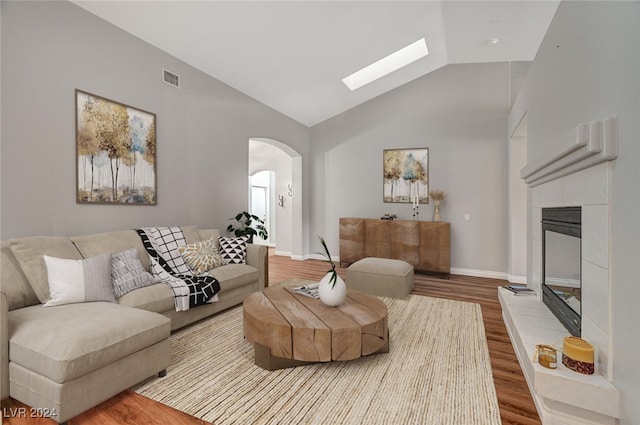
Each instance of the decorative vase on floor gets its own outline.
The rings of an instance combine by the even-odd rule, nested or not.
[[[319,281],[318,292],[320,299],[325,305],[334,307],[340,305],[345,301],[347,292],[346,284],[341,277],[336,275],[337,278],[334,284],[330,283],[331,278],[333,273],[328,273]]]
[[[434,200],[434,213],[433,220],[434,222],[438,222],[441,220],[440,215],[440,200]]]

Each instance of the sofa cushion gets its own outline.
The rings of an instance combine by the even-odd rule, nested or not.
[[[170,320],[162,315],[113,303],[96,302],[92,303],[70,304],[48,308],[33,306],[11,311],[8,316],[9,326],[9,356],[11,361],[49,378],[58,383],[64,383],[94,371],[169,337],[170,333]]]
[[[140,261],[138,253],[138,248],[135,247],[128,250],[113,254],[112,259],[111,277],[115,297],[118,298],[135,289],[145,287],[157,283],[155,278],[151,274],[145,270]]]
[[[200,240],[214,239],[216,242],[220,236],[220,234],[219,229],[197,229],[199,234]],[[187,237],[188,241],[190,240]]]
[[[217,247],[218,244],[216,240],[212,239],[192,243],[179,247],[179,251],[183,258],[194,274],[199,275],[207,271],[226,264],[225,261],[220,254]]]
[[[164,314],[169,311],[175,310],[175,305],[174,296],[170,286],[165,283],[158,283],[153,285],[130,292],[117,300],[119,304]],[[223,294],[227,291],[255,282],[259,279],[259,271],[254,267],[244,264],[235,264],[233,265],[225,265],[209,271],[208,273],[217,279],[220,284],[221,289],[220,294]]]
[[[187,243],[191,243],[200,241],[205,239],[201,238],[199,230],[196,225],[191,225],[189,226],[180,226]]]
[[[49,307],[66,304],[74,303],[104,301],[109,302],[116,302],[111,279],[112,259],[111,253],[105,253],[88,259],[78,260],[61,259],[44,255],[44,259],[47,267],[50,297],[43,307]]]
[[[164,283],[156,283],[156,284],[142,288],[137,289],[126,294],[118,299],[118,303],[125,306],[137,308],[158,313],[164,313],[171,310],[175,310],[175,301],[173,292],[168,284]]]
[[[5,293],[7,300],[8,310],[11,310],[33,305],[40,304],[39,300],[10,249],[10,241],[2,241],[0,247],[0,289]]]
[[[46,255],[53,257],[68,259],[82,259],[81,255],[69,238],[64,237],[44,236],[38,236],[11,240],[11,250],[36,295],[42,304],[50,297],[49,289],[47,271],[43,256]]]
[[[145,270],[149,271],[149,261],[148,256],[140,238],[135,230],[122,230],[110,232],[71,237],[70,239],[75,245],[80,253],[86,258],[92,257],[106,252],[117,253],[136,247],[138,248],[138,252],[139,258]]]
[[[220,284],[221,287],[220,294],[224,294],[224,292],[237,287],[257,281],[259,278],[259,271],[255,267],[244,264],[228,264],[209,271],[209,274],[216,278]]]

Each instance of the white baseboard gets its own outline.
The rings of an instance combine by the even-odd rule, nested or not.
[[[298,255],[291,253],[293,252],[281,251],[274,251],[274,255],[279,256],[283,256],[288,257],[292,260],[299,261],[304,261],[310,258],[308,255]]]
[[[452,267],[451,270],[451,274],[479,277],[499,279],[507,280],[507,273],[503,272],[490,271]]]
[[[293,260],[300,261],[304,261],[310,258],[308,255],[291,255],[291,259]]]
[[[274,255],[283,256],[292,257],[292,253],[290,252],[274,250]]]

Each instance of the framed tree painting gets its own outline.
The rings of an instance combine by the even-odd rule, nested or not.
[[[428,179],[429,152],[428,148],[412,148],[410,149],[388,149],[383,151],[383,199],[385,203],[428,203],[429,199],[429,177]]]
[[[148,112],[88,93],[76,89],[76,171],[77,179],[76,202],[82,204],[152,205],[156,205],[156,115]]]

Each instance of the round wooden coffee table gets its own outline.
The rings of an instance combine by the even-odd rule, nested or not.
[[[248,296],[243,302],[243,314],[244,334],[247,340],[254,345],[255,355],[255,364],[267,370],[273,370],[312,363],[349,360],[372,354],[389,352],[388,314],[386,305],[379,299],[371,295],[349,289],[347,295],[347,299],[340,307],[328,307],[319,300],[292,292],[290,287],[313,283],[308,281],[296,280],[294,284],[272,287]]]

